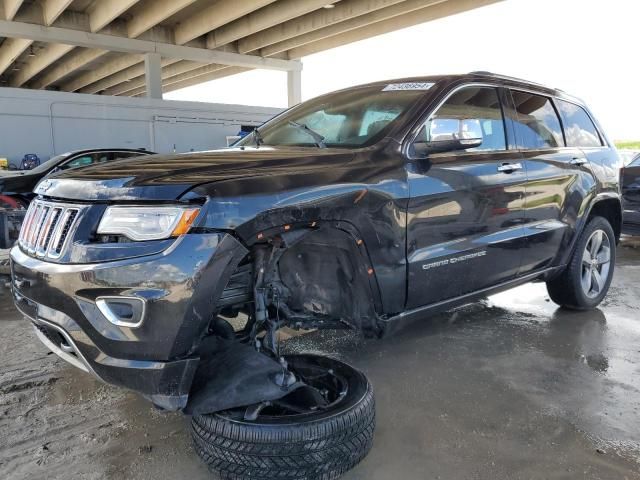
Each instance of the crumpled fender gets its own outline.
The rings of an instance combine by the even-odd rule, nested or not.
[[[282,372],[282,367],[278,362],[264,354],[260,353],[250,346],[238,342],[217,337],[208,337],[205,351],[212,352],[203,357],[196,371],[187,403],[184,412],[191,415],[212,413],[233,408],[242,407],[266,401],[280,399],[300,386],[296,383],[288,387],[279,387],[275,381],[276,376]]]

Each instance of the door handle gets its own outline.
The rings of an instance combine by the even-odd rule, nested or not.
[[[514,171],[520,170],[523,168],[521,163],[505,163],[497,167],[498,172],[509,173],[513,172]]]
[[[573,165],[583,165],[587,163],[587,159],[583,157],[575,157],[570,160],[570,164]]]

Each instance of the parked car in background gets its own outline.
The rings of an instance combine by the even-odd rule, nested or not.
[[[70,152],[56,156],[30,170],[18,170],[0,171],[0,275],[9,274],[8,259],[3,259],[2,250],[10,248],[17,239],[27,207],[34,196],[33,190],[40,180],[54,172],[96,164],[119,159],[153,154],[153,152],[139,149],[90,149]]]
[[[4,171],[0,173],[0,195],[11,198],[26,208],[34,195],[32,191],[40,180],[51,173],[58,171],[105,162],[121,158],[127,158],[151,154],[155,152],[139,149],[87,149],[69,152],[56,156],[30,170]]]
[[[623,224],[623,229],[624,233],[634,235],[640,235],[640,152],[626,151],[621,151],[620,155],[624,163],[621,173],[623,202],[624,203]]]

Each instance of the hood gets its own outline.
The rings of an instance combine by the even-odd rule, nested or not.
[[[73,200],[148,200],[169,201],[177,199],[186,192],[199,185],[220,181],[273,175],[282,176],[343,165],[354,157],[353,151],[341,149],[285,148],[263,146],[259,148],[237,148],[171,155],[156,155],[131,158],[60,172],[49,177],[37,186],[36,193],[47,196]]]

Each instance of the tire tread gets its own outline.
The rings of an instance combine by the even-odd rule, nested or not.
[[[265,480],[334,480],[360,462],[371,449],[375,427],[375,403],[371,384],[367,381],[366,390],[360,401],[348,409],[328,417],[292,425],[262,424],[251,424],[232,421],[219,414],[193,415],[191,423],[192,436],[196,452],[212,471],[218,472],[223,480],[244,480],[248,479]]]
[[[615,240],[613,229],[606,218],[594,215],[589,221],[580,235],[574,251],[568,264],[561,274],[547,282],[547,290],[552,301],[563,307],[575,310],[586,310],[594,308],[600,303],[606,294],[612,278],[615,265]],[[603,290],[603,294],[591,300],[583,294],[580,282],[582,263],[582,253],[591,234],[598,228],[605,230],[611,242],[611,263],[610,273]]]

